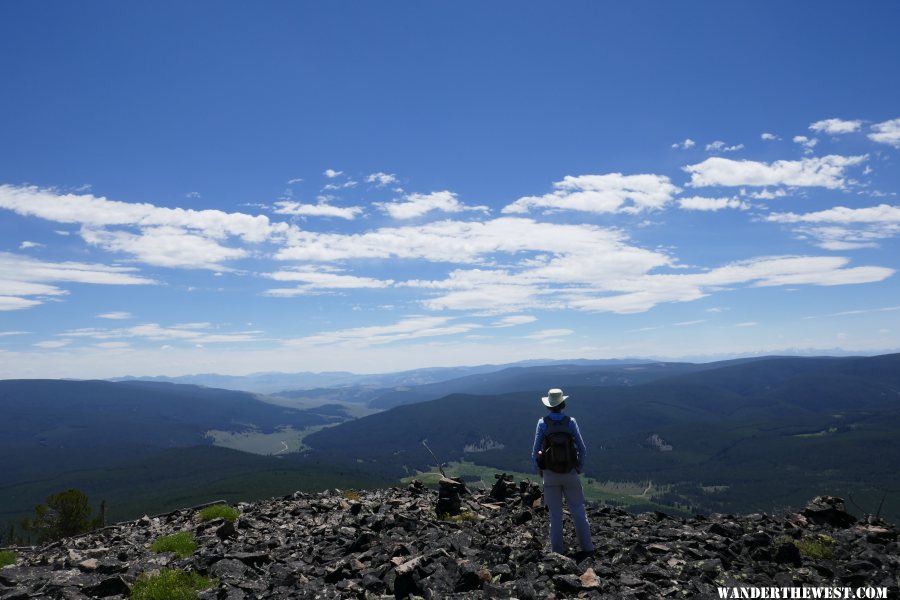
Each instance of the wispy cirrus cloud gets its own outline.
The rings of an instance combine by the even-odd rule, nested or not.
[[[491,327],[503,328],[508,327],[531,323],[537,321],[537,318],[531,315],[511,315],[502,318],[490,324]]]
[[[125,320],[133,318],[133,316],[130,312],[122,311],[111,312],[103,313],[96,315],[99,318],[111,320]]]
[[[504,214],[522,214],[534,209],[544,209],[544,212],[563,211],[577,211],[593,213],[619,213],[636,214],[642,212],[663,209],[680,190],[665,176],[651,174],[625,175],[617,172],[603,175],[566,176],[563,180],[553,184],[554,192],[540,196],[529,196],[520,198],[502,209]]]
[[[61,348],[67,346],[71,343],[71,340],[49,340],[45,341],[39,342],[33,344],[33,346],[44,349],[54,349]]]
[[[847,169],[863,163],[868,159],[868,155],[851,156],[829,155],[822,157],[806,158],[798,160],[780,160],[769,163],[747,160],[735,160],[718,157],[712,157],[700,163],[684,167],[685,171],[692,176],[688,186],[695,187],[722,186],[728,187],[745,186],[776,186],[821,187],[829,189],[841,189],[847,186],[845,175]]]
[[[168,326],[163,326],[157,323],[146,323],[130,327],[109,329],[99,328],[82,328],[69,330],[59,335],[68,339],[115,340],[134,339],[157,342],[181,342],[193,344],[215,344],[238,343],[264,341],[261,331],[221,332],[209,323],[187,323]]]
[[[47,298],[64,296],[69,292],[58,286],[67,283],[107,285],[144,285],[157,284],[154,280],[137,275],[135,268],[76,262],[47,262],[15,254],[0,252],[0,311],[25,309],[41,304]]]
[[[476,323],[453,323],[451,317],[413,315],[404,318],[394,324],[368,326],[331,331],[286,341],[284,345],[292,347],[334,345],[364,347],[418,339],[453,335],[467,332],[482,327]]]
[[[332,291],[356,289],[373,289],[390,287],[394,284],[394,280],[385,280],[344,274],[333,268],[321,267],[317,268],[309,267],[301,267],[294,269],[288,269],[270,273],[266,276],[276,281],[287,282],[298,282],[297,287],[287,288],[275,288],[264,291],[265,295],[276,297],[292,297],[327,291]]]
[[[545,341],[567,337],[575,333],[574,330],[566,328],[556,328],[554,329],[544,329],[528,335],[522,336],[523,338],[538,341]]]

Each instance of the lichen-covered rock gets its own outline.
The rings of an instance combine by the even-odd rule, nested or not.
[[[540,506],[540,488],[532,483],[516,484],[501,475],[489,492],[470,492],[456,482],[452,485],[460,500],[460,515],[442,521],[436,514],[438,492],[420,485],[347,494],[336,490],[319,494],[298,493],[282,498],[239,505],[239,520],[202,522],[195,511],[187,509],[156,517],[146,517],[38,549],[20,549],[17,564],[0,569],[0,599],[125,597],[140,574],[166,568],[180,568],[215,578],[217,588],[200,593],[203,599],[282,598],[534,598],[582,598],[715,597],[717,585],[797,586],[888,586],[890,598],[900,593],[900,547],[896,527],[872,517],[858,522],[846,513],[839,498],[817,498],[801,512],[783,515],[724,515],[679,519],[660,513],[633,514],[609,507],[589,506],[588,513],[596,549],[593,556],[576,555],[573,532],[568,528],[569,556],[549,552],[546,513]],[[170,553],[154,554],[148,549],[156,538],[182,531],[193,532],[199,548],[184,560]]]

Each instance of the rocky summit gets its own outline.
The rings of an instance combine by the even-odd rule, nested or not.
[[[142,575],[169,568],[195,572],[212,579],[212,587],[199,592],[199,598],[230,600],[261,598],[717,598],[717,587],[755,586],[770,587],[885,587],[890,598],[900,593],[900,550],[896,528],[873,516],[858,520],[847,513],[841,499],[820,496],[799,512],[678,518],[659,512],[634,514],[611,507],[591,506],[588,511],[597,552],[592,556],[555,554],[548,551],[547,521],[539,486],[498,477],[492,489],[470,490],[460,481],[447,480],[439,493],[415,481],[407,487],[366,491],[333,491],[316,494],[298,493],[282,498],[236,505],[241,514],[235,521],[202,520],[199,509],[188,509],[114,525],[83,536],[61,540],[43,548],[16,549],[16,563],[0,569],[0,600],[125,598]],[[169,552],[155,553],[151,547],[160,537],[188,531],[198,545],[185,559]],[[567,519],[567,542],[574,544],[572,528]],[[436,513],[439,500],[447,512]]]

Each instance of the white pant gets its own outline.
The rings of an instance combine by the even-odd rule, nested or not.
[[[563,533],[563,518],[562,495],[565,494],[566,500],[575,528],[577,540],[582,551],[593,551],[594,547],[591,538],[591,533],[585,510],[585,500],[581,482],[578,474],[574,469],[568,473],[558,473],[547,470],[543,470],[544,500],[549,510],[551,551],[563,554],[565,550]]]

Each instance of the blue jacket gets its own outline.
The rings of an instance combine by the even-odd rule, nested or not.
[[[577,467],[579,471],[583,471],[586,457],[586,448],[576,421],[573,417],[569,419],[569,430],[572,434],[576,448],[578,460]],[[538,453],[541,449],[547,426],[542,417],[537,424],[532,454],[532,461],[535,471],[539,470],[537,462]],[[553,420],[560,421],[566,417],[561,411],[560,413],[549,413],[549,417]]]

